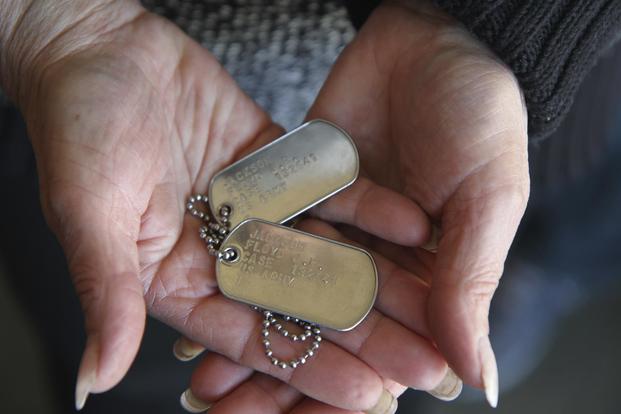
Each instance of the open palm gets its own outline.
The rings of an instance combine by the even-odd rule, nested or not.
[[[219,294],[213,272],[214,265],[196,231],[198,224],[184,214],[185,199],[193,192],[206,190],[210,176],[244,153],[278,136],[282,130],[238,88],[212,56],[171,24],[137,7],[113,28],[103,31],[90,41],[80,38],[60,54],[52,43],[40,57],[48,62],[41,68],[30,100],[23,107],[37,158],[44,211],[67,255],[72,276],[85,311],[88,341],[78,377],[77,404],[81,407],[88,393],[106,391],[121,379],[137,352],[147,311],[175,328],[188,337],[233,360],[276,377],[312,397],[346,408],[365,409],[375,405],[383,391],[383,377],[423,389],[433,388],[447,372],[446,362],[422,333],[427,328],[422,314],[381,308],[381,303],[394,304],[389,293],[380,293],[380,308],[389,318],[375,310],[359,328],[347,334],[329,336],[315,360],[302,368],[306,376],[272,366],[262,351],[259,315]],[[321,209],[324,217],[352,224],[393,241],[419,245],[428,235],[429,224],[414,202],[365,178]],[[398,211],[407,223],[419,230],[402,235],[399,225],[382,226],[380,212],[387,208]],[[403,289],[424,298],[427,286],[402,273]],[[76,25],[54,40],[59,43],[77,29]],[[407,363],[394,364],[392,354],[401,354]],[[381,201],[372,205],[362,201],[375,196]],[[94,23],[84,18],[80,26]]]
[[[524,211],[529,191],[526,115],[519,88],[510,71],[456,22],[425,4],[412,6],[412,2],[386,2],[376,10],[338,61],[311,111],[311,115],[333,120],[351,131],[360,150],[363,170],[374,180],[407,196],[420,205],[440,228],[441,235],[437,252],[427,276],[431,285],[428,318],[433,337],[451,365],[464,380],[474,386],[485,387],[491,403],[495,404],[497,385],[495,360],[489,344],[487,316],[491,298],[501,275],[506,255]],[[402,250],[393,255],[411,263]]]

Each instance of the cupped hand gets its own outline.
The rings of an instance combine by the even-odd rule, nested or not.
[[[426,2],[386,2],[377,8],[335,64],[310,113],[310,117],[321,117],[335,122],[351,132],[359,148],[363,172],[373,180],[406,196],[420,205],[441,230],[436,256],[431,262],[428,320],[433,339],[454,370],[469,384],[484,388],[490,404],[497,404],[498,380],[495,358],[488,337],[488,315],[490,302],[502,272],[507,253],[525,209],[529,192],[527,152],[527,118],[519,87],[511,72],[461,26]],[[399,223],[400,216],[386,217],[387,226]],[[414,261],[398,247],[403,263]]]
[[[393,414],[397,407],[397,399],[410,385],[426,390],[432,395],[442,400],[449,401],[458,397],[462,388],[462,381],[449,369],[439,384],[420,369],[419,364],[424,359],[420,346],[406,337],[403,329],[394,329],[393,320],[426,338],[430,336],[425,317],[425,308],[430,287],[409,271],[389,260],[376,252],[371,251],[377,266],[380,290],[375,308],[363,323],[350,332],[323,331],[326,339],[358,355],[381,374],[384,391],[375,406],[365,412],[369,414]],[[306,396],[290,385],[244,366],[216,353],[209,352],[201,359],[193,374],[189,389],[184,392],[181,398],[182,405],[191,412],[201,412],[208,408],[210,413],[315,414],[343,414],[352,412],[327,403],[323,400]],[[355,243],[326,223],[315,219],[306,219],[295,225],[301,230],[349,244]],[[201,348],[184,338],[182,348],[190,351],[183,355],[194,356]],[[333,375],[343,369],[340,361],[336,360],[331,368]],[[303,370],[300,375],[313,375],[313,371]],[[426,386],[418,386],[423,382],[429,382]],[[428,387],[435,383],[433,390]],[[372,358],[366,357],[376,353]]]
[[[198,223],[183,213],[187,195],[206,189],[211,175],[244,153],[281,134],[281,129],[239,89],[213,57],[170,23],[147,12],[137,3],[115,2],[89,8],[80,18],[49,38],[49,42],[31,57],[27,79],[14,90],[26,119],[37,160],[44,213],[66,252],[72,277],[84,310],[88,339],[78,376],[75,404],[81,408],[89,392],[103,392],[116,384],[126,372],[138,349],[147,311],[193,340],[237,362],[280,379],[313,398],[347,409],[368,409],[382,396],[384,376],[425,390],[435,387],[447,372],[446,362],[424,336],[426,328],[415,301],[409,315],[387,316],[375,311],[361,329],[347,335],[329,335],[317,356],[303,368],[293,371],[272,366],[264,355],[260,337],[260,317],[244,305],[226,299],[219,293],[213,272],[214,264],[198,236]],[[429,235],[429,222],[414,202],[365,178],[324,206],[323,217],[361,226],[365,230],[400,243],[421,244]],[[399,225],[381,225],[383,211],[396,211],[413,231],[404,233]],[[402,276],[409,291],[419,292],[425,284]],[[396,303],[388,301],[382,311],[389,315]],[[392,354],[404,356],[397,364]]]

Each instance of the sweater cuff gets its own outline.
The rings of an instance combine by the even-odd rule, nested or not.
[[[542,138],[553,132],[559,125],[569,110],[578,87],[603,50],[612,43],[621,28],[621,0],[561,0],[549,1],[527,0],[434,0],[435,4],[460,21],[477,37],[489,46],[513,71],[523,91],[529,116],[529,135],[532,140]],[[354,24],[361,24],[379,1],[347,2]]]

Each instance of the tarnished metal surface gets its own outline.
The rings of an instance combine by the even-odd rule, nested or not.
[[[295,216],[353,183],[357,177],[359,168],[357,151],[351,139],[344,131],[330,123],[318,119],[307,123],[245,157],[221,171],[213,177],[209,187],[209,200],[211,211],[219,211],[221,206],[227,205],[231,208],[229,217],[231,229],[247,218],[259,218],[278,223],[282,223]]]
[[[216,271],[219,288],[229,298],[338,330],[350,330],[362,321],[374,304],[377,291],[377,270],[372,257],[364,250],[296,230],[260,220],[253,219],[242,223],[223,241],[222,251],[235,251],[236,259],[232,261],[217,260]]]

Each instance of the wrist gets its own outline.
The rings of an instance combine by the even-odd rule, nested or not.
[[[0,87],[23,111],[37,89],[45,71],[51,66],[65,58],[98,42],[99,38],[137,17],[143,10],[138,1],[120,1],[98,0],[89,1],[53,0],[9,0],[0,3]]]

